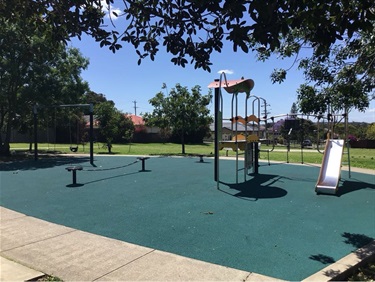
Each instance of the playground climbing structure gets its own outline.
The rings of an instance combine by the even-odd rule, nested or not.
[[[219,158],[219,150],[226,148],[230,148],[236,152],[235,172],[236,174],[236,183],[238,183],[238,177],[239,171],[243,170],[244,180],[246,182],[246,177],[251,170],[256,175],[258,172],[259,138],[261,132],[260,127],[260,107],[261,103],[267,103],[264,99],[250,94],[255,82],[251,79],[227,80],[224,72],[222,73],[220,78],[209,84],[209,87],[215,89],[215,156],[214,177],[218,187],[220,181]],[[221,90],[223,87],[227,93],[232,94],[231,105],[231,117],[229,120],[231,124],[231,131],[233,134],[231,140],[222,140],[222,133],[221,135],[223,116],[223,99]],[[239,93],[245,93],[245,117],[240,116],[238,112],[238,105]],[[244,155],[243,167],[239,167],[239,155]],[[248,106],[250,100],[252,104],[251,114],[248,114]],[[240,131],[240,127],[244,129]]]

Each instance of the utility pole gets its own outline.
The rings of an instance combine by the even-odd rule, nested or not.
[[[137,102],[136,100],[133,101],[134,105],[134,115],[137,115],[137,108],[139,107],[136,106]]]

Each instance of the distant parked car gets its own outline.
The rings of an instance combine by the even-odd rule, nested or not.
[[[302,148],[307,147],[312,147],[312,143],[311,140],[307,139],[303,141],[302,144]]]

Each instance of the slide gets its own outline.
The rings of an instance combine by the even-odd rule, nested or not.
[[[341,169],[341,164],[344,145],[344,140],[329,139],[326,142],[326,144],[322,164],[320,171],[319,177],[315,189],[316,193],[335,194],[337,190],[340,177]]]

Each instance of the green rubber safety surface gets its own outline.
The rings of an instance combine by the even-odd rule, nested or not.
[[[95,156],[95,167],[91,166],[88,158],[61,158],[0,164],[0,202],[1,206],[52,222],[85,231],[217,264],[287,280],[302,280],[375,239],[375,192],[374,175],[353,173],[350,179],[347,172],[343,170],[337,195],[317,195],[314,191],[320,168],[307,166],[286,164],[261,164],[258,175],[244,177],[243,171],[239,171],[237,185],[235,160],[220,160],[220,184],[218,189],[213,177],[214,158],[204,158],[204,162],[200,162],[199,157],[152,157],[145,161],[145,171],[142,171],[142,162],[135,157],[115,156],[109,157]],[[77,184],[72,186],[72,173],[64,168],[75,165],[82,166],[82,170],[77,172]]]

